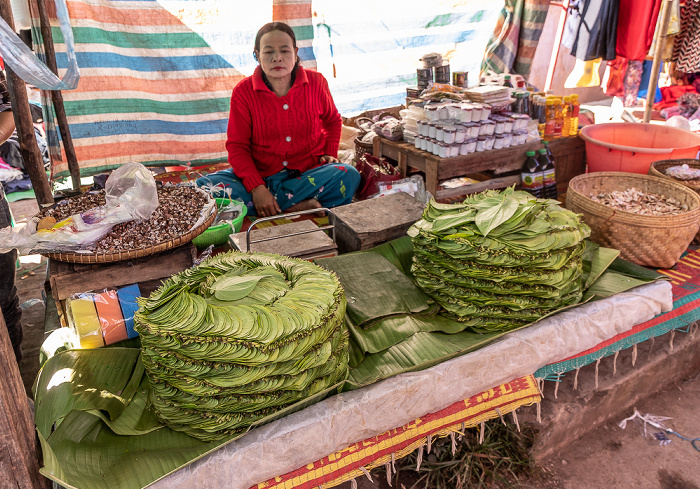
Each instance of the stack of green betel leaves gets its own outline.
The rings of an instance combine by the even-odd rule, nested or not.
[[[585,248],[584,239],[590,235],[590,230],[578,215],[561,207],[556,200],[537,199],[526,192],[509,188],[503,191],[488,191],[472,195],[460,204],[442,204],[431,201],[424,211],[423,218],[412,226],[408,233],[413,238],[414,256],[411,270],[418,286],[444,308],[444,315],[469,327],[476,332],[505,331],[538,320],[549,312],[579,302],[583,296],[582,271],[582,256]]]
[[[276,255],[228,253],[216,256],[169,279],[149,297],[140,299],[140,309],[135,318],[142,345],[142,359],[151,385],[150,400],[157,418],[172,429],[185,432],[204,441],[216,440],[245,431],[251,424],[297,402],[319,393],[345,379],[348,372],[348,335],[343,323],[346,303],[343,290],[336,275],[309,262]]]

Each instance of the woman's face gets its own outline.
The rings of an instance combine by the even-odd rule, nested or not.
[[[284,32],[275,30],[267,33],[262,36],[260,40],[260,50],[257,54],[261,67],[269,79],[278,79],[291,78],[292,71],[296,62],[298,48],[294,48],[292,38]]]

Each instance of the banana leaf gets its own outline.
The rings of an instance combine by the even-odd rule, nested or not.
[[[337,274],[344,289],[347,302],[346,319],[347,323],[358,328],[370,328],[378,320],[386,317],[430,312],[435,306],[429,297],[425,294],[405,275],[381,254],[371,253],[356,254],[352,253],[335,257],[320,259],[316,261],[318,265]]]

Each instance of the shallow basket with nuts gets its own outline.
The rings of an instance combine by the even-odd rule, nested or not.
[[[595,172],[576,176],[570,181],[566,196],[566,206],[569,210],[582,214],[584,222],[591,228],[590,240],[603,246],[620,250],[622,258],[640,265],[656,268],[669,268],[675,265],[682,253],[686,251],[700,227],[700,196],[688,187],[669,179],[639,174],[616,172]]]
[[[75,253],[45,253],[51,257],[62,261],[83,262],[116,261],[162,251],[186,243],[206,229],[215,218],[216,206],[211,206],[211,216],[202,215],[210,202],[210,197],[200,189],[190,186],[164,186],[158,188],[158,206],[149,219],[140,222],[128,221],[116,225],[90,249]],[[97,190],[62,200],[52,207],[41,210],[37,216],[40,220],[36,227],[49,226],[68,217],[105,204],[105,190]],[[94,260],[85,255],[93,255]]]

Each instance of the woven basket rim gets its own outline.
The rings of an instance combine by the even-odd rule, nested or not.
[[[168,250],[187,243],[210,227],[217,215],[217,205],[212,205],[205,219],[199,226],[178,237],[149,246],[128,251],[113,252],[87,253],[66,252],[54,253],[42,252],[41,254],[47,257],[58,261],[83,264],[90,264],[109,263],[148,256]],[[207,194],[210,199],[212,198]]]
[[[668,179],[688,187],[696,191],[700,191],[700,179],[690,180],[683,180],[677,179],[669,175],[665,174],[663,170],[675,166],[686,164],[692,168],[700,169],[700,160],[694,159],[677,159],[675,160],[662,160],[655,162],[650,166],[648,174],[650,175]]]
[[[672,221],[674,225],[681,225],[686,221],[696,221],[700,216],[700,195],[691,188],[678,182],[671,178],[667,178],[650,175],[621,172],[595,172],[575,176],[570,180],[567,191],[567,199],[571,198],[579,206],[596,215],[609,215],[610,220],[614,217],[618,220],[625,221],[640,225],[646,225],[650,227],[658,227],[668,221]],[[615,209],[604,204],[596,202],[576,188],[576,184],[589,180],[604,178],[617,178],[641,181],[655,181],[662,186],[666,186],[681,193],[687,194],[691,200],[695,203],[695,207],[686,212],[680,214],[656,216],[650,215],[642,215],[632,212]]]

